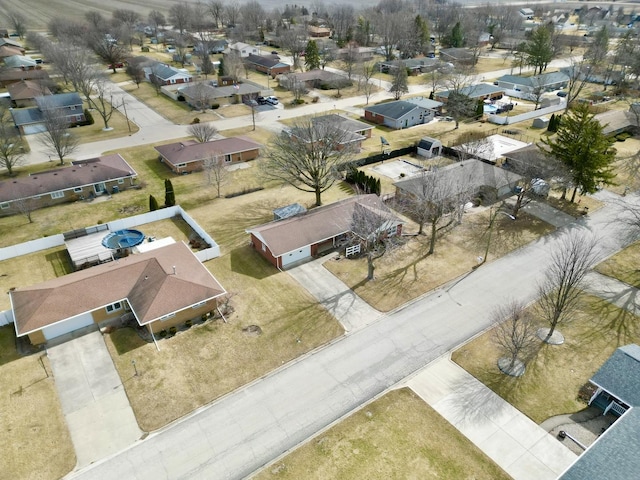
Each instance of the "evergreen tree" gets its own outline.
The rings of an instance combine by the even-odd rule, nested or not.
[[[603,128],[590,112],[588,105],[582,104],[563,117],[554,139],[543,139],[542,141],[549,149],[551,155],[563,163],[569,171],[572,177],[574,188],[571,201],[574,202],[578,190],[583,194],[596,192],[599,185],[612,185],[615,177],[612,166],[615,156],[615,151],[612,147],[612,142],[603,132]]]
[[[165,206],[167,207],[174,206],[175,204],[175,193],[170,179],[165,179]]]
[[[476,104],[476,112],[475,110],[476,117],[481,118],[484,114],[484,104],[483,100],[479,100]]]
[[[454,26],[448,39],[448,43],[449,47],[456,48],[460,48],[464,46],[464,33],[460,22],[457,22]]]
[[[315,40],[309,40],[306,47],[305,60],[305,65],[308,70],[320,69],[320,59],[319,50],[317,44]]]
[[[149,198],[149,209],[150,211],[154,211],[158,210],[159,206],[156,198],[152,195],[150,195]]]
[[[555,132],[558,130],[554,130],[555,126],[556,118],[555,114],[551,114],[553,115],[551,116],[547,127],[547,131],[550,132]]]
[[[223,77],[225,75],[224,58],[220,58],[220,62],[218,68],[218,75],[219,77]]]
[[[540,74],[546,69],[549,62],[553,59],[554,51],[551,34],[549,30],[546,26],[538,26],[533,32],[529,41],[526,45],[525,50],[528,65],[534,66],[534,76],[538,70]]]

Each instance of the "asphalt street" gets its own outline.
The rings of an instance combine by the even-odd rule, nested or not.
[[[487,264],[455,282],[431,293],[326,347],[300,358],[265,378],[248,385],[199,410],[116,455],[68,477],[76,479],[230,479],[243,478],[406,377],[490,325],[490,313],[494,306],[510,298],[533,301],[537,285],[549,260],[549,254],[563,236],[571,231],[598,237],[600,258],[606,258],[632,240],[622,222],[612,223],[611,219],[619,220],[627,214],[617,203],[609,202],[604,208],[503,258]],[[608,201],[613,195],[601,191],[600,198]]]

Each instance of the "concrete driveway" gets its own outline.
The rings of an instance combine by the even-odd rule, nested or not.
[[[53,372],[56,387],[77,457],[77,468],[81,468],[130,446],[140,438],[142,433],[138,426],[121,381],[106,347],[101,333],[96,330],[75,338],[61,338],[53,345],[47,346],[47,352]]]
[[[336,257],[336,253],[298,266],[288,270],[289,274],[315,297],[341,324],[347,333],[352,332],[369,324],[378,319],[382,314],[364,301],[345,284],[336,277],[323,266],[324,262]]]
[[[554,480],[570,465],[574,462],[577,456],[556,439],[453,362],[448,355],[428,365],[425,369],[409,380],[408,386],[470,440],[515,480]]]

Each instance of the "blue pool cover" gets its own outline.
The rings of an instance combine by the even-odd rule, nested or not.
[[[103,246],[110,249],[129,248],[140,244],[145,240],[145,235],[138,230],[132,229],[123,229],[110,233],[103,238],[102,242]]]

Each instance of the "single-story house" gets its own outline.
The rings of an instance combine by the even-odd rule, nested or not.
[[[349,58],[352,63],[354,59],[361,62],[365,62],[369,61],[373,59],[375,55],[375,47],[363,47],[355,45],[351,45],[346,47],[335,50],[336,58],[341,59],[345,59],[349,60]]]
[[[378,124],[382,124],[390,128],[397,129],[407,128],[413,126],[430,122],[435,116],[442,106],[442,102],[432,100],[422,97],[417,97],[404,100],[393,101],[365,107],[364,114],[364,118],[368,121]]]
[[[323,26],[319,26],[309,25],[307,29],[309,36],[313,38],[327,38],[331,36],[331,29],[327,27]]]
[[[234,53],[238,54],[240,57],[245,58],[251,55],[260,55],[261,51],[259,46],[251,45],[241,42],[234,42],[236,43],[229,44],[227,48],[224,52],[225,54]]]
[[[362,146],[362,142],[371,137],[372,131],[374,127],[366,123],[336,114],[331,114],[311,118],[314,124],[325,122],[334,127],[338,128],[346,133],[338,147],[339,150],[348,144],[354,145],[359,150]]]
[[[447,194],[450,190],[451,197],[458,199],[464,198],[469,199],[479,196],[490,202],[502,197],[509,196],[522,177],[514,173],[475,159],[468,159],[400,180],[393,184],[396,188],[396,198],[399,200],[423,197],[425,185],[429,185],[431,181],[425,181],[423,175],[434,176],[433,184],[446,185]],[[435,194],[439,196],[444,189],[439,189]]]
[[[439,50],[440,59],[445,62],[464,65],[474,65],[477,61],[477,57],[475,53],[471,50],[467,48],[445,48]]]
[[[479,140],[475,140],[459,145],[453,146],[452,149],[458,152],[462,157],[475,158],[495,165],[499,160],[503,158],[510,152],[527,147],[530,143],[523,142],[510,137],[494,134]]]
[[[194,53],[198,53],[208,47],[209,54],[218,54],[223,53],[228,46],[228,41],[224,39],[216,39],[208,41],[203,44],[202,42],[195,45],[194,50],[193,48]]]
[[[33,59],[27,56],[19,55],[14,55],[3,58],[5,68],[12,68],[24,70],[38,69],[41,67]]]
[[[35,106],[36,104],[36,97],[49,95],[53,94],[44,83],[38,81],[22,80],[21,81],[13,83],[7,86],[8,93],[14,106],[19,108]]]
[[[201,108],[197,106],[204,98],[214,104],[231,104],[242,103],[250,99],[254,99],[258,96],[270,95],[272,91],[267,89],[263,86],[246,81],[241,83],[224,86],[215,87],[206,82],[178,88],[176,92],[175,98],[182,96],[187,103],[195,108]],[[204,93],[201,88],[205,88]]]
[[[145,327],[154,334],[216,310],[218,298],[226,293],[223,287],[201,263],[186,244],[178,242],[142,253],[130,255],[115,262],[110,262],[66,275],[31,286],[13,289],[9,292],[17,337],[28,336],[32,344],[40,344],[87,326],[135,319],[138,325]]]
[[[6,45],[2,45],[4,46],[0,46],[0,58],[4,59],[5,58],[14,56],[19,55],[24,55],[25,51],[24,48],[20,48],[12,46]]]
[[[636,103],[632,105],[628,111],[616,110],[611,110],[595,115],[594,117],[603,127],[603,132],[605,135],[612,136],[622,132],[629,132],[635,135],[640,134],[640,103]]]
[[[178,69],[168,65],[159,63],[156,63],[155,65],[143,68],[144,73],[147,80],[152,83],[156,81],[161,85],[167,85],[187,83],[194,81],[192,75],[185,69]]]
[[[24,80],[31,80],[49,83],[49,74],[44,70],[16,70],[10,69],[8,70],[0,70],[0,86],[6,87],[12,83],[18,82]]]
[[[9,46],[15,47],[20,49],[24,49],[22,44],[21,43],[17,41],[12,39],[13,38],[0,37],[0,46],[8,45]]]
[[[597,389],[588,403],[603,409],[604,414],[609,412],[621,416],[595,440],[558,479],[560,480],[581,480],[591,478],[614,480],[625,480],[637,477],[640,470],[640,411],[638,407],[640,403],[640,346],[633,344],[619,347],[589,381]]]
[[[528,77],[513,75],[503,75],[497,79],[497,86],[505,89],[507,95],[530,100],[535,100],[541,93],[565,88],[569,82],[569,77],[565,74],[561,72],[551,72]]]
[[[9,33],[8,29],[4,28],[0,28],[0,38],[9,38]]]
[[[524,19],[531,20],[534,18],[534,11],[530,8],[521,8],[519,11],[520,16],[524,18]]]
[[[570,77],[577,77],[578,80],[593,83],[611,85],[618,85],[623,79],[623,74],[619,71],[612,71],[604,70],[604,73],[596,69],[592,69],[587,65],[582,65],[579,72],[575,71],[576,66],[570,66],[561,68],[560,71]]]
[[[418,57],[420,58],[402,59],[390,61],[380,62],[379,66],[381,71],[387,73],[392,73],[396,71],[399,66],[401,66],[409,71],[411,75],[416,75],[429,72],[442,65],[442,63],[438,58]]]
[[[290,73],[291,69],[290,65],[280,61],[279,57],[275,55],[263,56],[250,54],[244,60],[247,66],[255,70],[270,75],[274,79],[277,75]]]
[[[278,269],[285,269],[297,263],[309,260],[314,256],[326,250],[349,244],[355,229],[354,218],[361,208],[376,212],[382,212],[382,201],[376,194],[369,194],[352,197],[330,204],[319,207],[292,217],[248,229],[253,247]],[[384,217],[388,217],[382,226],[390,236],[401,234],[402,220],[385,213]]]
[[[130,165],[118,154],[113,154],[90,159],[73,161],[71,165],[5,180],[0,181],[0,215],[7,215],[22,212],[26,206],[31,210],[62,203],[75,201],[93,196],[124,190],[133,186],[136,173]]]
[[[308,88],[325,88],[329,89],[334,88],[338,85],[343,88],[352,84],[352,83],[346,76],[320,69],[310,70],[310,71],[286,74],[279,78],[279,84],[286,88],[295,81],[303,82]]]
[[[262,145],[244,137],[230,137],[201,143],[194,141],[183,141],[154,147],[160,156],[160,160],[165,163],[175,173],[185,173],[202,170],[204,161],[212,156],[222,157],[226,163],[241,162],[252,160],[259,156]]]
[[[483,83],[469,86],[459,89],[458,93],[468,96],[470,98],[478,100],[489,100],[491,101],[499,99],[503,97],[505,93],[505,89],[491,84]],[[433,98],[437,101],[446,103],[451,90],[436,92]]]
[[[68,123],[72,125],[85,121],[82,99],[76,91],[70,93],[66,93],[42,96],[35,97],[36,107],[20,109],[15,109],[11,111],[15,125],[19,128],[20,132],[25,135],[39,133],[45,130],[43,122],[44,118],[43,111],[54,109],[64,114]]]

